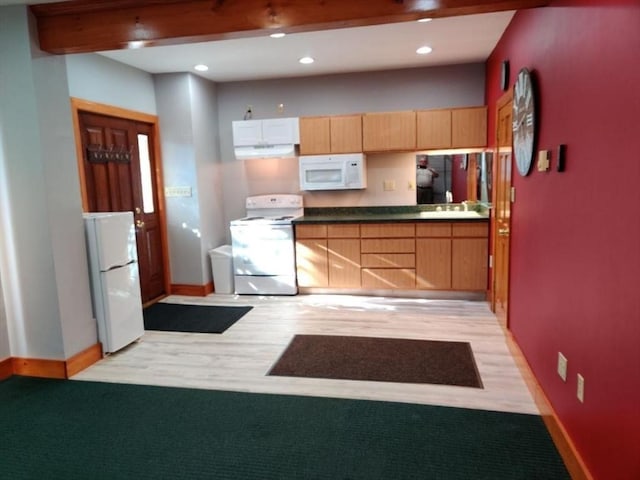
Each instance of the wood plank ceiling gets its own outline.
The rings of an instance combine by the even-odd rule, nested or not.
[[[132,42],[144,42],[144,46],[187,43],[263,35],[267,32],[280,31],[288,33],[412,21],[424,17],[433,18],[531,8],[548,5],[550,0],[290,0],[142,0],[74,0],[65,2],[32,5],[31,10],[36,18],[41,50],[56,54],[91,52],[130,48]]]

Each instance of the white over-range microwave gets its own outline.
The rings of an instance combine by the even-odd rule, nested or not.
[[[366,158],[364,154],[339,154],[304,156],[299,156],[299,173],[301,190],[328,190],[361,189],[366,188]]]

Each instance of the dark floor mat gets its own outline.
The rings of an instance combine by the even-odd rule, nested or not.
[[[143,310],[145,330],[203,333],[222,333],[254,307],[248,306],[220,306],[156,303]]]
[[[483,388],[469,342],[461,342],[420,340],[322,335],[296,335],[278,361],[270,371],[269,375],[412,383],[441,384]]]

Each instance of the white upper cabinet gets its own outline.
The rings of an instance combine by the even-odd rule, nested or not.
[[[234,146],[253,146],[262,143],[262,120],[248,120],[244,121],[232,121],[233,139]]]
[[[232,121],[234,147],[250,146],[275,145],[286,145],[299,144],[299,126],[297,117],[291,117],[289,118],[282,118],[257,120]]]

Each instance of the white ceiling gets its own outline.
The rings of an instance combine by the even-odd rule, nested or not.
[[[237,81],[341,73],[481,62],[487,59],[515,13],[515,11],[439,18],[427,23],[410,22],[290,34],[280,39],[265,37],[233,39],[218,41],[100,52],[104,56],[151,73],[191,72],[217,82]],[[0,5],[20,3],[44,3],[48,0],[0,0]],[[427,55],[416,55],[416,49],[424,45],[432,46],[433,52]],[[297,60],[304,56],[312,56],[317,61],[310,65],[301,65]],[[210,67],[208,72],[194,72],[193,65],[205,63]]]
[[[412,22],[291,34],[279,39],[267,37],[234,39],[210,42],[99,52],[105,56],[151,73],[192,72],[217,82],[249,80],[391,69],[480,62],[487,59],[515,12],[514,11],[441,18],[425,23]],[[416,55],[416,49],[424,45],[432,46],[433,52],[427,55]],[[312,56],[316,62],[310,65],[301,65],[297,60],[304,56]],[[202,73],[193,71],[193,66],[200,63],[207,64],[210,71]]]

